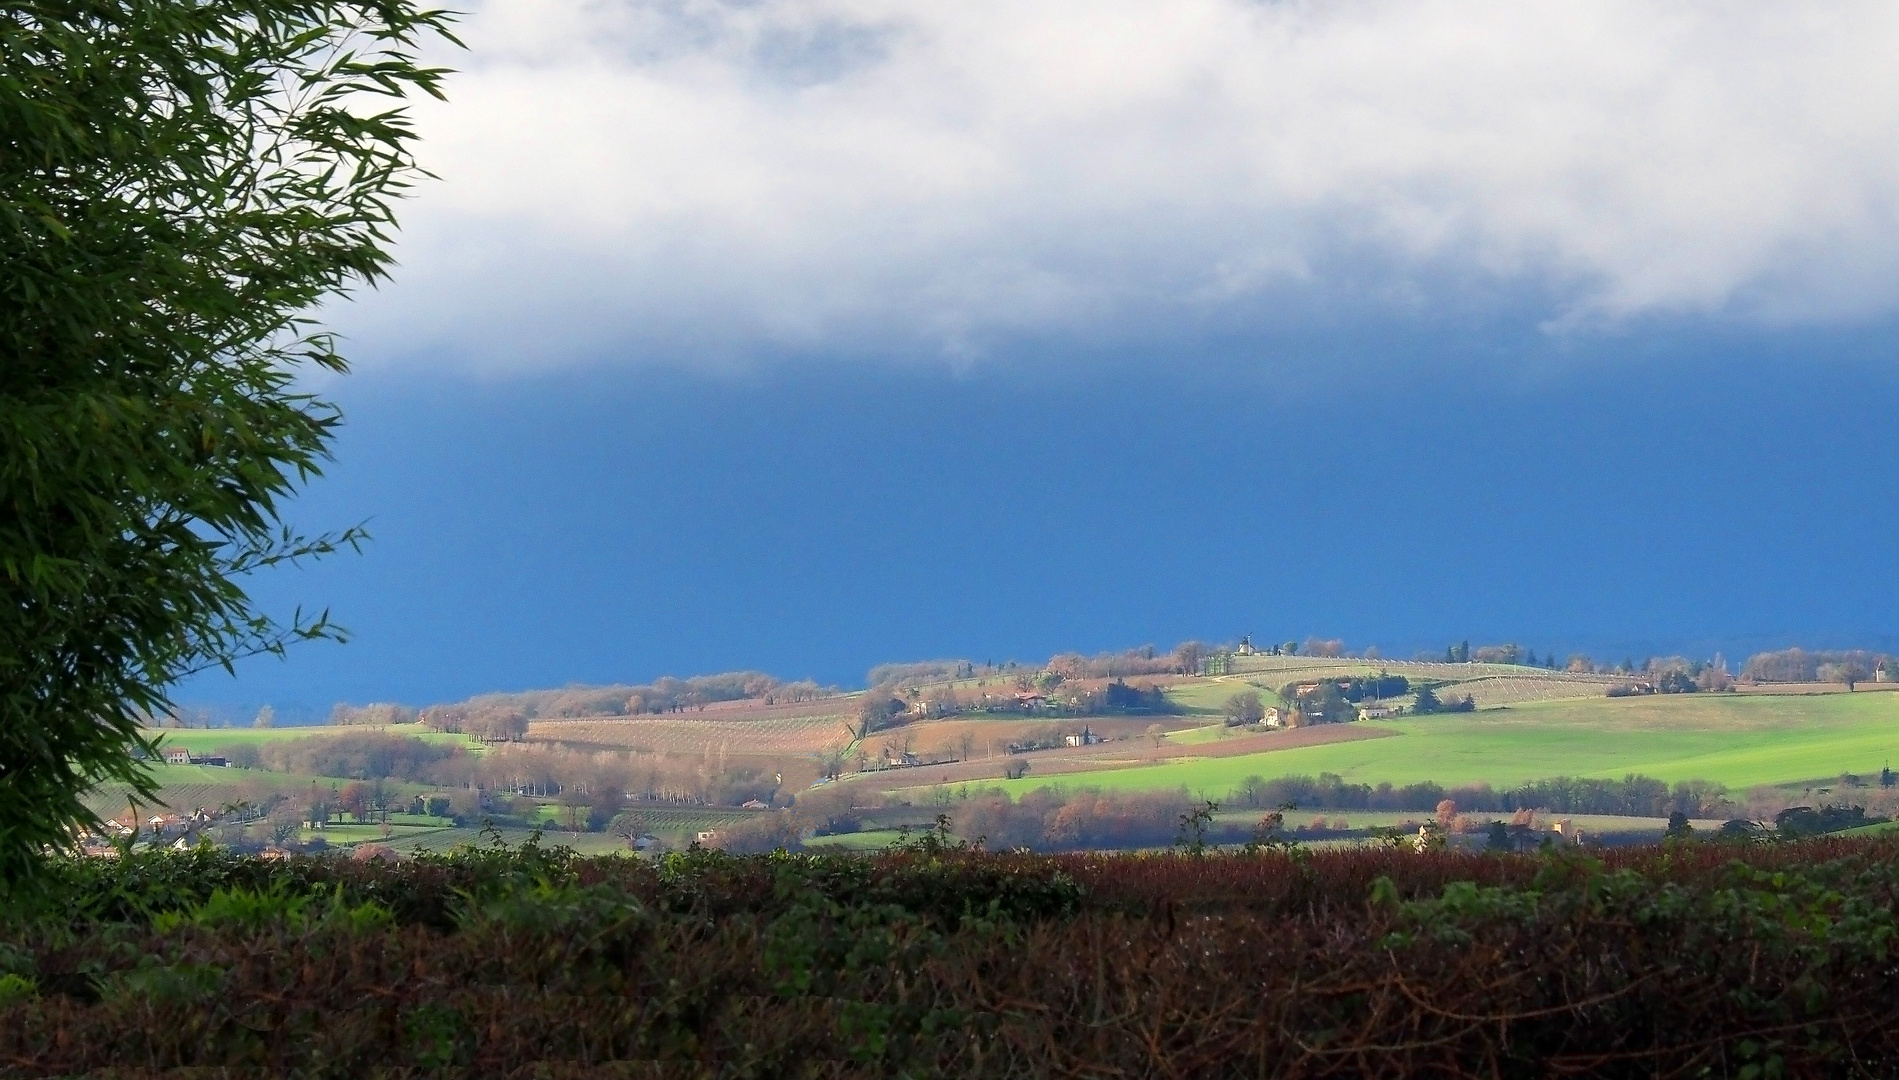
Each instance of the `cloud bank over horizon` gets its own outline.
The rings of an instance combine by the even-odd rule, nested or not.
[[[1888,318],[1899,305],[1899,88],[1888,72],[1899,37],[1899,8],[1864,1],[1792,8],[1764,2],[1552,5],[1416,0],[956,3],[487,0],[469,18],[448,105],[421,109],[425,162],[442,176],[408,208],[396,282],[334,314],[366,361],[510,372],[613,360],[719,367],[795,355],[884,356],[959,366],[1007,354],[1013,342],[1059,340],[1084,350],[1178,337],[1261,334],[1293,325],[1506,311],[1551,335],[1612,332],[1659,317],[1764,326],[1834,325]]]

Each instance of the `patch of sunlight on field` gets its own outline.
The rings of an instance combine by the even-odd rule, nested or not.
[[[1899,695],[1867,694],[1812,696],[1697,695],[1539,702],[1457,716],[1435,716],[1373,722],[1401,737],[1304,747],[1228,758],[1178,759],[1136,768],[1062,775],[1064,786],[1130,790],[1184,787],[1217,799],[1248,776],[1338,773],[1350,782],[1406,784],[1431,780],[1448,785],[1486,782],[1498,786],[1557,775],[1617,777],[1636,772],[1666,780],[1708,779],[1736,788],[1835,777],[1845,772],[1875,775],[1887,760],[1899,754]],[[1030,777],[1001,784],[1013,792],[1027,791],[1051,781]]]

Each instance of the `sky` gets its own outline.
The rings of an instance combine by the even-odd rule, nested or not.
[[[309,384],[346,410],[334,464],[287,511],[306,530],[369,523],[368,548],[250,583],[268,611],[327,607],[354,635],[192,680],[180,701],[320,713],[335,701],[443,702],[478,692],[750,668],[852,686],[875,662],[945,656],[995,660],[1201,639],[1339,637],[1401,656],[1466,638],[1609,656],[1889,642],[1898,517],[1887,491],[1899,404],[1899,86],[1889,76],[1899,12],[1889,5],[1386,2],[970,2],[488,0],[468,9],[445,103],[416,107],[427,180],[405,209],[395,279],[320,312],[345,338],[355,373]]]

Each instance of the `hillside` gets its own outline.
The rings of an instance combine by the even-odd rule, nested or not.
[[[1556,776],[1708,781],[1733,795],[1701,804],[1712,814],[1758,785],[1793,785],[1782,803],[1849,772],[1875,777],[1899,744],[1899,696],[1810,681],[1736,686],[1741,692],[1608,697],[1606,691],[1638,682],[1629,674],[1560,672],[1524,665],[1294,656],[1225,656],[1199,676],[1174,669],[1208,665],[1197,646],[1170,653],[1138,650],[1087,658],[1065,653],[1042,665],[978,666],[962,660],[886,666],[873,690],[846,692],[744,672],[631,685],[485,695],[447,706],[371,705],[337,712],[359,723],[321,728],[171,730],[168,744],[228,756],[241,768],[162,765],[163,797],[178,810],[248,804],[259,817],[236,835],[255,838],[263,816],[307,812],[302,837],[349,845],[374,840],[402,851],[465,839],[486,820],[517,836],[538,825],[589,838],[583,847],[614,849],[645,833],[675,844],[749,820],[763,808],[796,805],[805,829],[835,806],[878,809],[882,830],[920,822],[950,791],[1024,794],[1048,787],[1230,800],[1240,788],[1282,778],[1331,776],[1341,784],[1417,788],[1486,785],[1498,790]],[[1410,688],[1383,699],[1399,716],[1285,729],[1227,726],[1227,699],[1251,690],[1273,705],[1286,686],[1374,676],[1402,677]],[[371,824],[338,811],[352,782],[374,782],[378,809]],[[1408,715],[1418,690],[1427,687],[1446,703],[1470,698],[1470,712]],[[449,816],[389,815],[434,796]],[[348,741],[350,754],[316,754],[309,746],[328,738]],[[94,804],[108,814],[123,810],[123,793],[99,792]]]
[[[1195,714],[1217,715],[1226,696],[1247,685],[1272,695],[1289,683],[1384,674],[1403,676],[1415,684],[1429,684],[1443,693],[1469,694],[1481,709],[1519,702],[1602,696],[1607,687],[1631,681],[1627,677],[1609,674],[1576,674],[1518,665],[1317,658],[1294,656],[1251,656],[1231,660],[1230,674],[1211,676],[1170,690],[1170,696]]]
[[[1866,693],[1817,696],[1689,695],[1612,699],[1602,697],[1530,703],[1460,715],[1366,721],[1353,726],[1381,731],[1396,737],[1267,750],[1251,754],[1178,757],[1139,768],[1076,772],[1062,776],[1063,783],[1129,789],[1184,787],[1218,797],[1248,776],[1335,773],[1354,782],[1403,784],[1416,782],[1508,784],[1557,775],[1616,777],[1635,772],[1668,781],[1702,779],[1739,791],[1754,786],[1828,781],[1848,772],[1872,778],[1899,752],[1899,695]],[[1027,790],[1033,777],[1004,783],[1011,790]]]

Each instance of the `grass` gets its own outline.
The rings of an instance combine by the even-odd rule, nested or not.
[[[893,829],[877,830],[866,830],[855,833],[808,838],[805,842],[805,847],[820,850],[861,851],[882,850],[904,838],[906,833]],[[915,830],[906,835],[915,837]]]
[[[397,826],[447,827],[452,824],[453,819],[448,817],[441,817],[424,814],[414,814],[391,812],[386,815],[389,824]]]
[[[163,808],[186,813],[199,806],[216,809],[241,799],[258,797],[264,790],[295,796],[309,792],[313,786],[325,790],[344,788],[355,781],[340,778],[242,768],[176,764],[154,763],[151,770],[159,784],[162,807],[148,812],[160,812]],[[115,816],[125,809],[125,795],[122,789],[97,789],[87,797],[90,805],[108,816]],[[383,782],[391,797],[406,801],[415,795],[442,794],[445,790],[417,782],[392,780]]]
[[[1224,722],[1215,722],[1168,734],[1165,739],[1169,745],[1199,745],[1218,741],[1230,733],[1237,733],[1237,729],[1227,728]]]
[[[1237,658],[1231,670],[1237,674],[1255,677],[1262,683],[1277,686],[1289,681],[1368,674],[1383,671],[1419,679],[1456,681],[1491,676],[1538,676],[1547,674],[1546,669],[1504,664],[1423,662],[1385,659],[1335,658],[1296,656],[1255,656],[1248,658]]]
[[[497,832],[503,844],[518,848],[535,834],[531,829],[502,829],[491,831],[472,827],[459,828],[397,830],[389,840],[375,839],[376,843],[384,844],[400,854],[411,854],[421,849],[442,854],[464,846],[491,848]],[[545,829],[541,838],[543,848],[568,847],[584,855],[618,854],[627,852],[628,846],[624,838],[608,833],[573,833]]]
[[[1225,758],[1179,759],[1143,767],[1062,775],[1061,784],[1123,790],[1185,788],[1217,799],[1247,777],[1335,772],[1351,782],[1405,784],[1432,780],[1446,785],[1484,783],[1500,786],[1556,775],[1611,777],[1640,773],[1666,780],[1707,779],[1735,789],[1837,777],[1842,773],[1877,774],[1886,761],[1899,754],[1899,695],[1842,694],[1819,696],[1692,695],[1615,699],[1601,698],[1529,703],[1470,714],[1368,722],[1401,736]],[[1030,777],[1000,783],[1013,792],[1031,790],[1049,781]]]
[[[850,716],[826,712],[814,714],[748,716],[744,714],[693,713],[604,718],[536,719],[529,727],[528,741],[538,743],[553,742],[586,746],[624,748],[638,752],[705,753],[755,757],[814,753],[847,740]]]
[[[1267,705],[1279,704],[1279,700],[1273,689],[1267,685],[1272,680],[1256,675],[1251,678],[1234,675],[1192,681],[1168,688],[1166,692],[1169,700],[1186,715],[1201,716],[1222,716],[1225,702],[1233,695],[1251,689],[1258,691]]]
[[[162,737],[166,746],[184,746],[194,753],[208,754],[233,745],[254,744],[309,737],[325,737],[369,732],[416,737],[431,742],[463,745],[472,750],[485,749],[484,744],[465,735],[438,732],[419,723],[390,725],[321,725],[267,728],[148,729],[147,735]]]
[[[320,838],[332,844],[352,844],[367,841],[383,841],[381,826],[373,824],[339,824],[331,823],[320,829],[304,828],[300,838],[305,841]],[[396,834],[392,829],[392,837]]]
[[[1843,837],[1869,837],[1878,836],[1899,831],[1899,821],[1886,821],[1844,831],[1836,835]]]
[[[1188,715],[1203,716],[1221,715],[1227,698],[1250,687],[1261,692],[1267,705],[1281,704],[1276,691],[1290,682],[1386,673],[1406,676],[1414,682],[1442,683],[1441,693],[1471,693],[1481,706],[1556,699],[1584,699],[1600,696],[1606,686],[1622,680],[1607,676],[1579,676],[1525,666],[1482,664],[1450,664],[1296,657],[1255,657],[1243,659],[1233,674],[1188,682],[1169,688],[1168,697]]]

